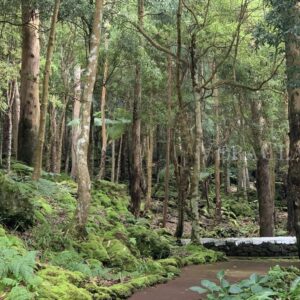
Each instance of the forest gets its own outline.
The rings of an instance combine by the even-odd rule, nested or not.
[[[300,299],[300,0],[4,0],[0,0],[0,299],[15,300],[87,300],[146,299],[169,300],[217,299],[229,300]]]

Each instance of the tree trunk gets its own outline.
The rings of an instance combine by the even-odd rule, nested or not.
[[[51,25],[48,44],[47,51],[46,62],[44,74],[43,89],[42,93],[41,110],[38,138],[34,154],[35,155],[34,160],[34,168],[32,176],[33,180],[38,180],[41,176],[43,157],[43,150],[45,138],[46,124],[47,113],[49,97],[49,83],[51,72],[51,68],[52,58],[54,50],[55,41],[56,25],[58,17],[59,10],[60,4],[60,0],[55,1],[54,9],[51,21]]]
[[[77,151],[76,155],[77,161],[78,187],[78,200],[76,212],[76,230],[80,236],[86,236],[86,225],[88,218],[88,214],[91,196],[90,192],[91,188],[91,184],[88,163],[88,153],[90,132],[91,112],[92,101],[93,93],[96,77],[99,53],[103,4],[103,0],[96,0],[95,5],[95,12],[94,14],[92,32],[90,42],[91,46],[89,56],[88,63],[84,80],[84,86],[81,100],[82,106],[80,115],[81,125],[81,131],[77,143]]]
[[[299,255],[300,257],[300,181],[299,177],[300,171],[300,73],[298,72],[300,63],[300,43],[298,34],[298,30],[294,30],[294,28],[299,28],[299,20],[300,12],[299,1],[292,1],[293,5],[289,12],[283,11],[282,12],[283,17],[289,16],[288,24],[292,27],[287,31],[285,39],[286,47],[287,80],[287,86],[289,101],[290,146],[288,183],[287,194],[288,202],[293,205],[294,217],[294,226],[296,233]]]
[[[103,83],[102,87],[101,100],[100,106],[101,108],[101,114],[102,124],[101,129],[102,145],[101,156],[100,169],[98,177],[99,179],[103,179],[105,176],[106,155],[107,147],[107,139],[108,141],[106,126],[106,103],[107,85],[106,87],[107,81],[109,67],[108,54],[108,37],[106,33],[105,35],[105,46],[106,56],[104,66]]]
[[[274,236],[274,199],[272,199],[271,184],[270,163],[269,159],[262,156],[259,156],[257,162],[257,187],[259,202],[260,227],[260,237],[270,237]]]
[[[57,149],[56,164],[56,168],[55,173],[59,174],[61,172],[62,156],[63,146],[63,142],[65,134],[65,123],[66,115],[67,99],[64,100],[64,101],[59,124],[59,129],[57,132]]]
[[[51,103],[50,108],[50,129],[51,127],[50,134],[50,171],[54,173],[56,172],[57,168],[56,164],[57,160],[56,161],[57,155],[57,132],[56,109],[55,104]]]
[[[116,148],[115,144],[115,140],[112,140],[112,157],[111,172],[111,182],[115,182],[115,155],[116,149],[114,148]]]
[[[178,126],[179,132],[178,155],[176,150],[174,156],[175,173],[177,178],[178,200],[178,220],[175,235],[175,237],[179,239],[182,237],[184,230],[184,215],[186,204],[187,196],[189,192],[190,174],[192,151],[192,145],[190,136],[190,132],[188,128],[188,118],[187,114],[185,110],[186,108],[183,102],[181,83],[181,66],[182,44],[182,18],[183,4],[182,0],[178,0],[177,19],[177,43],[176,76],[176,86],[179,112],[178,113]]]
[[[153,165],[153,160],[154,140],[153,131],[150,127],[149,131],[149,135],[148,135],[146,144],[147,146],[147,159],[146,157],[147,165],[147,187],[146,200],[145,209],[146,211],[150,209],[151,208],[152,194],[152,181],[153,171],[152,173]]]
[[[140,213],[141,200],[142,194],[141,186],[142,172],[141,149],[141,112],[142,90],[142,85],[141,78],[142,74],[141,57],[138,57],[136,67],[135,88],[133,108],[132,140],[131,142],[132,144],[132,173],[130,185],[131,199],[131,210],[135,217],[139,217]],[[144,18],[144,0],[137,0],[138,8],[138,22],[140,27],[143,28]],[[140,46],[142,46],[142,39],[140,36],[139,41]]]
[[[191,196],[190,203],[191,209],[192,229],[191,238],[192,242],[199,243],[200,241],[200,229],[199,222],[200,224],[199,211],[199,204],[201,195],[199,190],[200,178],[201,167],[202,137],[203,132],[202,125],[202,108],[201,108],[203,97],[203,92],[200,86],[199,79],[199,74],[197,66],[196,53],[196,34],[193,34],[191,41],[191,76],[193,88],[193,92],[195,101],[195,125],[193,155],[193,167],[191,177]],[[202,67],[201,70],[202,73]]]
[[[21,78],[21,87],[20,89],[21,105],[18,144],[18,159],[30,165],[33,165],[34,151],[37,143],[39,127],[40,117],[39,88],[39,73],[40,55],[39,22],[39,12],[29,4],[32,2],[29,0],[24,0],[22,3],[22,21],[24,25],[22,27],[22,55]]]
[[[121,136],[119,143],[119,150],[118,155],[117,168],[116,179],[116,183],[119,183],[120,176],[121,170],[121,166],[122,150],[123,140],[123,136]]]
[[[12,136],[13,140],[12,145],[12,152],[15,159],[17,159],[18,147],[18,133],[19,129],[20,113],[20,96],[19,89],[17,81],[16,80],[15,85],[14,98],[12,110]]]
[[[275,212],[274,199],[272,189],[272,180],[273,178],[270,173],[271,169],[270,161],[272,156],[272,150],[270,145],[266,142],[265,131],[266,122],[262,114],[262,102],[256,99],[252,99],[251,106],[253,125],[252,129],[253,133],[253,144],[255,151],[257,159],[257,192],[259,203],[260,231],[260,236],[265,237],[270,237],[274,236],[274,218]]]
[[[231,195],[231,188],[230,171],[230,155],[227,155],[224,161],[224,182],[225,194],[229,195],[230,193]]]
[[[7,121],[6,128],[6,136],[5,151],[4,151],[6,158],[6,168],[8,172],[10,172],[11,166],[12,143],[12,110],[13,104],[15,97],[15,89],[16,81],[10,81],[8,85],[7,94],[7,100],[8,108],[6,116],[6,123]]]
[[[216,200],[215,217],[216,223],[220,223],[222,218],[222,205],[220,192],[221,188],[220,164],[220,136],[219,115],[219,94],[218,89],[214,89],[215,109],[215,120],[216,124],[215,131],[216,136],[215,137],[215,153],[214,151],[215,159],[215,194]],[[213,72],[215,68],[215,66],[214,65],[213,68]]]
[[[168,87],[167,108],[167,114],[168,118],[167,131],[166,157],[165,176],[165,191],[163,209],[163,219],[162,226],[166,228],[167,218],[168,209],[169,195],[169,190],[170,168],[170,162],[171,140],[171,121],[172,99],[172,83],[173,79],[172,72],[172,57],[168,55]]]
[[[80,109],[81,105],[80,101],[81,93],[81,69],[80,65],[77,65],[74,69],[74,96],[73,111],[73,115],[72,117],[73,121],[77,124],[73,124],[72,129],[72,162],[71,177],[75,179],[77,178],[77,167],[76,163],[77,161],[76,156],[76,152],[77,142],[80,131],[80,124],[76,121],[78,120],[79,122],[80,113]]]

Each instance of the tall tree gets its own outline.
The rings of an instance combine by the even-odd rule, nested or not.
[[[300,17],[300,5],[299,1],[293,0],[289,0],[284,5],[276,1],[272,1],[273,5],[277,8],[281,16],[284,25],[286,52],[286,59],[287,87],[289,102],[289,113],[290,135],[290,152],[289,161],[288,184],[288,201],[293,203],[294,211],[294,225],[296,233],[298,245],[298,251],[300,257],[300,182],[299,178],[300,168],[300,92],[300,74],[299,70],[300,66],[300,43],[299,39]]]
[[[73,109],[72,118],[75,123],[72,127],[72,144],[71,148],[72,156],[72,161],[71,176],[74,178],[78,177],[77,176],[77,167],[76,150],[77,140],[80,132],[79,123],[78,123],[80,115],[80,111],[81,103],[80,105],[81,89],[81,69],[80,65],[76,65],[74,69],[74,96]]]
[[[60,0],[56,0],[55,2],[53,14],[51,20],[51,25],[47,50],[46,62],[44,74],[43,87],[41,103],[41,112],[38,139],[35,150],[34,155],[34,170],[32,176],[34,180],[38,180],[41,176],[43,156],[43,150],[45,138],[46,124],[49,96],[49,83],[51,72],[51,66],[52,60],[55,44],[55,39],[56,27],[58,16],[60,4]]]
[[[38,135],[40,116],[39,87],[40,57],[40,47],[39,30],[40,22],[38,10],[32,4],[32,0],[24,0],[22,3],[22,56],[21,79],[21,86],[20,90],[21,106],[19,129],[19,136],[18,159],[26,163],[31,165],[33,164],[34,152],[36,144],[38,140]]]
[[[141,150],[141,112],[142,90],[142,72],[141,55],[141,51],[139,50],[139,54],[137,60],[135,68],[135,83],[134,94],[133,111],[132,130],[131,134],[132,142],[132,173],[130,185],[131,201],[131,210],[136,217],[140,216],[140,210],[142,193],[141,186],[142,173]],[[137,0],[138,12],[138,24],[141,29],[144,25],[144,0]],[[142,46],[142,40],[140,36],[139,41],[140,46]]]
[[[105,58],[103,75],[103,79],[101,97],[100,105],[101,109],[101,118],[102,122],[101,127],[101,131],[102,145],[101,154],[100,169],[98,177],[99,179],[103,179],[105,176],[106,157],[107,145],[108,135],[107,137],[106,120],[106,109],[107,87],[107,83],[109,67],[108,46],[109,48],[108,32],[106,32],[104,36],[105,36]]]
[[[93,19],[92,32],[90,39],[90,48],[87,68],[83,80],[84,85],[81,100],[81,111],[80,115],[81,127],[81,131],[77,143],[77,151],[76,156],[77,160],[78,192],[78,200],[76,212],[76,230],[80,236],[84,236],[86,233],[86,224],[87,222],[91,196],[90,192],[91,188],[91,183],[88,165],[88,155],[90,132],[91,112],[93,92],[96,78],[97,67],[99,55],[101,29],[103,10],[103,0],[96,0],[95,5],[95,10]]]

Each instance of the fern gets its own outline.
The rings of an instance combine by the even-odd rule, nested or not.
[[[34,294],[28,291],[25,287],[20,286],[16,286],[14,287],[13,287],[9,294],[7,296],[7,300],[32,300],[34,296]]]

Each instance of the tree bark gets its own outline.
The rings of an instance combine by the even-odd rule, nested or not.
[[[193,32],[191,42],[191,76],[193,88],[193,92],[195,101],[195,125],[193,155],[193,167],[191,177],[191,196],[190,203],[191,211],[192,227],[191,240],[195,243],[199,243],[201,238],[200,233],[200,228],[199,207],[200,197],[201,197],[199,189],[200,179],[202,152],[202,139],[203,135],[202,120],[202,108],[203,92],[200,86],[199,79],[199,74],[197,66],[196,53],[196,34]],[[202,67],[201,70],[202,73]]]
[[[103,80],[101,97],[101,101],[100,105],[101,109],[101,117],[102,121],[101,132],[102,143],[101,156],[100,169],[98,177],[99,179],[103,179],[105,176],[106,157],[107,145],[107,139],[108,141],[106,126],[106,108],[107,80],[109,67],[108,54],[108,37],[106,33],[105,35],[105,46],[106,56],[104,65]]]
[[[39,125],[40,119],[39,87],[40,46],[39,33],[39,13],[31,4],[31,0],[24,0],[22,3],[22,21],[24,25],[22,27],[22,55],[21,78],[21,87],[20,89],[21,105],[18,144],[18,159],[30,165],[33,165],[34,152],[38,138]]]
[[[257,192],[259,203],[260,231],[260,236],[265,237],[270,237],[274,236],[274,220],[275,210],[274,199],[272,191],[272,184],[271,168],[270,161],[272,157],[272,149],[270,145],[266,140],[266,135],[265,131],[266,121],[263,117],[262,112],[262,102],[256,99],[251,99],[251,106],[253,125],[252,129],[253,133],[253,137],[254,149],[256,154],[257,160]]]
[[[221,186],[220,165],[220,136],[219,115],[219,93],[218,89],[215,89],[213,94],[215,101],[215,132],[216,136],[215,137],[215,150],[214,154],[215,158],[215,195],[216,199],[215,214],[215,219],[216,223],[220,223],[222,219],[222,204],[220,190],[221,192]],[[215,70],[215,64],[214,62],[213,71],[214,72]]]
[[[44,143],[45,139],[46,123],[48,105],[49,97],[49,83],[51,72],[51,66],[54,49],[55,43],[56,24],[57,22],[60,4],[60,0],[55,1],[54,9],[51,21],[51,25],[48,44],[47,51],[46,62],[44,74],[43,86],[41,106],[41,111],[39,128],[38,137],[34,154],[35,155],[34,160],[34,168],[32,176],[33,180],[37,180],[40,179],[42,170],[43,152]]]
[[[76,229],[79,236],[86,236],[86,225],[88,218],[88,214],[91,196],[90,192],[91,188],[91,184],[88,163],[88,153],[90,132],[91,114],[92,99],[96,76],[99,54],[101,30],[103,4],[103,0],[96,0],[95,5],[95,10],[93,20],[92,35],[91,33],[90,42],[91,46],[90,49],[88,63],[84,80],[84,86],[81,101],[81,111],[80,115],[81,125],[81,131],[77,143],[77,151],[76,155],[77,161],[78,187],[78,199],[76,213]]]
[[[166,228],[167,218],[168,209],[169,195],[169,191],[170,169],[170,162],[171,140],[171,122],[172,100],[172,83],[173,79],[172,72],[172,58],[169,54],[168,59],[168,86],[167,107],[167,115],[168,119],[167,130],[167,134],[166,155],[165,178],[164,186],[165,190],[163,209],[163,219],[162,226]]]
[[[140,211],[142,192],[141,186],[142,174],[141,147],[141,112],[142,90],[142,86],[141,77],[142,73],[141,58],[139,53],[138,61],[136,65],[135,87],[134,96],[133,110],[132,137],[132,169],[132,173],[130,185],[131,199],[131,210],[135,217],[139,217]],[[138,8],[138,22],[140,27],[143,28],[144,18],[144,0],[137,0]],[[142,40],[140,36],[139,41],[140,46],[142,46]]]
[[[122,152],[123,140],[123,136],[121,136],[119,143],[119,150],[118,154],[117,167],[116,179],[116,183],[119,183],[120,176],[121,170],[121,166]]]
[[[116,150],[116,144],[115,140],[112,140],[112,156],[111,171],[111,182],[115,182],[115,158],[116,152],[115,154]]]
[[[153,166],[153,160],[154,140],[154,136],[153,129],[150,128],[149,130],[149,134],[147,138],[147,155],[146,153],[147,159],[146,157],[147,165],[147,187],[146,200],[145,209],[146,211],[150,209],[151,209],[152,195],[152,182],[153,170],[152,172]]]
[[[291,26],[290,30],[286,31],[285,41],[286,49],[287,84],[289,103],[290,147],[289,161],[288,182],[287,195],[289,206],[293,206],[294,222],[294,228],[296,233],[299,255],[300,257],[300,176],[299,178],[300,170],[300,75],[299,71],[300,63],[300,43],[298,35],[298,31],[293,28],[299,28],[299,20],[300,12],[299,1],[291,1],[292,5],[288,12],[282,11],[282,17],[285,18],[288,16],[289,20],[284,20]]]
[[[76,121],[75,122],[79,121],[80,113],[80,109],[81,105],[80,101],[81,93],[81,69],[80,65],[76,65],[74,69],[74,95],[73,110],[73,114],[72,119]],[[80,124],[78,123],[79,124],[74,124],[72,127],[72,160],[71,177],[75,179],[77,178],[77,165],[76,152],[77,142],[80,131]]]
[[[18,83],[19,82],[15,81],[15,85],[14,98],[12,110],[12,136],[13,140],[12,145],[12,152],[15,159],[17,159],[18,147],[18,134],[19,130],[20,112],[20,95],[19,90]]]

